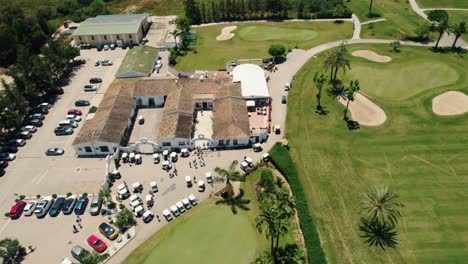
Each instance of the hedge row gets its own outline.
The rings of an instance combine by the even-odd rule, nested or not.
[[[273,147],[269,152],[272,162],[277,168],[286,178],[291,188],[296,201],[297,210],[301,228],[304,236],[307,252],[309,263],[314,264],[323,263],[327,263],[324,251],[321,246],[319,235],[313,218],[307,204],[307,199],[294,163],[287,148],[278,142]]]

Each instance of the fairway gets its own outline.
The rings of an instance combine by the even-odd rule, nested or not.
[[[302,41],[311,40],[317,37],[318,33],[312,30],[298,29],[285,29],[276,27],[268,26],[247,26],[238,31],[239,37],[244,40],[251,41],[258,41],[279,40]]]
[[[211,26],[192,28],[197,34],[197,40],[192,46],[196,53],[190,51],[184,56],[177,57],[177,64],[175,68],[182,71],[211,70],[225,69],[228,62],[233,60],[242,59],[259,59],[271,57],[267,53],[271,44],[282,44],[291,49],[295,48],[308,49],[321,44],[335,40],[348,39],[352,37],[353,33],[352,23],[348,22],[338,24],[331,22],[260,22],[256,23],[229,23]],[[237,26],[237,29],[232,32],[236,35],[231,39],[223,41],[217,41],[216,38],[221,32],[223,28],[230,26]]]
[[[323,246],[330,263],[465,263],[468,258],[468,213],[466,209],[468,176],[467,149],[468,114],[450,117],[441,117],[434,114],[431,108],[432,98],[448,90],[457,90],[468,94],[468,77],[465,71],[468,67],[468,58],[452,54],[434,54],[426,48],[403,46],[400,54],[390,54],[388,45],[351,45],[349,50],[370,50],[393,58],[387,65],[394,63],[409,63],[418,58],[426,64],[431,61],[439,67],[454,69],[459,77],[454,81],[453,76],[441,83],[437,84],[442,76],[423,76],[432,89],[422,89],[399,96],[393,90],[394,82],[406,89],[413,89],[411,78],[418,78],[425,70],[406,72],[385,71],[391,76],[380,76],[389,87],[379,91],[379,97],[369,95],[369,98],[383,108],[389,117],[383,125],[371,128],[361,126],[360,130],[350,131],[342,119],[342,105],[327,96],[323,96],[322,103],[329,112],[326,116],[315,113],[316,89],[312,87],[314,72],[322,70],[321,56],[311,59],[296,76],[288,101],[287,136],[291,146],[291,151],[317,222]],[[384,251],[364,245],[358,231],[361,195],[371,187],[378,187],[388,185],[401,196],[400,201],[405,204],[398,229],[398,248]],[[354,77],[365,83],[366,78],[376,78],[366,71],[357,71]],[[352,57],[351,67],[359,68],[364,59]],[[373,88],[361,85],[361,89],[367,94],[371,94]],[[385,65],[365,61],[374,67],[382,67]],[[408,84],[404,84],[399,78],[404,78]],[[388,101],[388,97],[400,98]],[[441,86],[444,82],[453,84]],[[398,76],[407,74],[411,76]]]

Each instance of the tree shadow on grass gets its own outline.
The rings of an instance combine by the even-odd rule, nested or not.
[[[328,115],[329,111],[328,110],[327,111],[325,107],[321,106],[316,106],[316,111],[314,111],[320,115]]]
[[[349,130],[356,130],[360,129],[360,125],[359,122],[353,120],[347,119],[346,120],[347,126]]]

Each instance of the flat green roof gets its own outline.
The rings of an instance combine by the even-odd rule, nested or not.
[[[158,56],[158,49],[153,47],[142,45],[137,46],[132,49],[129,49],[121,65],[116,74],[116,76],[130,71],[143,73],[148,75],[151,73],[154,63]]]
[[[79,27],[73,32],[73,36],[96,35],[119,34],[132,34],[137,33],[142,21],[148,17],[148,14],[144,13],[145,14],[136,14],[114,15],[102,15],[92,18],[87,19],[81,23]]]

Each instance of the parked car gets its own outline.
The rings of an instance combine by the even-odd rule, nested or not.
[[[3,147],[1,151],[1,152],[8,153],[16,153],[18,151],[18,147],[13,145],[7,145]]]
[[[80,116],[76,115],[71,114],[73,115],[68,115],[67,114],[66,119],[74,120],[72,121],[80,122],[82,120]]]
[[[286,104],[287,102],[287,97],[284,95],[283,95],[281,100],[282,104]]]
[[[65,202],[62,208],[62,213],[66,215],[68,215],[72,213],[75,207],[76,201],[76,195],[71,195],[73,196],[68,197]]]
[[[60,212],[66,200],[66,199],[62,197],[58,197],[51,207],[50,212],[49,210],[49,214],[52,218],[53,217],[57,216]]]
[[[105,251],[107,248],[107,246],[105,242],[100,239],[96,236],[94,235],[92,235],[88,237],[87,241],[89,245],[90,246],[95,250],[100,253]]]
[[[90,206],[90,214],[93,216],[99,215],[102,204],[102,198],[101,200],[100,195],[94,195],[91,201]]]
[[[91,84],[100,83],[102,82],[102,79],[97,77],[94,77],[89,80],[89,81]]]
[[[42,103],[37,106],[39,108],[43,108],[50,109],[52,105],[48,103]]]
[[[118,236],[118,231],[108,224],[103,222],[99,226],[99,230],[104,236],[110,240],[115,240]]]
[[[13,139],[9,141],[8,140],[7,145],[21,146],[24,146],[26,144],[26,140],[22,139]]]
[[[64,150],[60,148],[50,148],[48,149],[47,149],[45,153],[47,157],[48,156],[59,156],[64,154]]]
[[[105,59],[106,60],[101,60],[100,62],[102,66],[112,66],[113,64],[113,62],[109,60]]]
[[[86,100],[78,100],[75,102],[75,106],[80,107],[85,106],[89,106],[90,104],[90,102]]]
[[[84,85],[83,89],[84,89],[85,92],[92,92],[97,90],[97,87],[93,85],[87,84],[89,85]]]
[[[31,119],[26,123],[29,125],[35,126],[37,127],[41,127],[43,124],[42,120],[38,119]]]
[[[43,114],[39,113],[35,113],[31,115],[27,118],[30,119],[35,119],[44,120],[45,118],[45,116]]]
[[[34,212],[35,213],[37,218],[43,218],[46,216],[52,205],[55,201],[52,197],[46,197],[38,203]]]
[[[29,201],[26,205],[24,209],[24,215],[27,216],[31,216],[34,212],[36,208],[37,202],[38,201]]]
[[[59,126],[68,127],[70,127],[74,128],[78,127],[78,123],[76,121],[68,119],[64,119],[59,122]]]
[[[82,115],[82,111],[81,111],[77,109],[70,109],[69,111],[68,109],[67,115],[75,115],[80,116]]]
[[[110,43],[110,49],[113,50],[117,47],[116,46],[113,42],[111,45]]]
[[[72,127],[58,126],[60,127],[55,128],[54,132],[56,136],[65,135],[69,135],[73,134],[74,131]]]
[[[88,198],[84,196],[81,196],[76,203],[74,210],[75,214],[78,215],[82,215],[84,212],[88,203]]]
[[[7,167],[8,167],[9,164],[8,161],[4,160],[6,161],[0,161],[0,168],[5,169]]]
[[[164,209],[162,213],[163,213],[163,215],[168,222],[169,222],[173,219],[172,215],[171,215],[169,210],[168,209]]]
[[[86,263],[92,260],[92,256],[90,252],[77,245],[78,246],[74,246],[71,250],[71,255],[81,263]]]
[[[13,161],[16,157],[16,155],[15,154],[7,153],[0,153],[0,161]]]
[[[31,133],[27,131],[23,131],[19,133],[18,137],[22,139],[30,139],[32,137],[32,133]]]
[[[104,45],[103,48],[104,52],[105,51],[109,50],[109,45]]]
[[[12,206],[10,210],[9,215],[11,219],[18,219],[21,215],[22,214],[24,209],[26,205],[26,202],[22,200],[21,200],[16,203],[16,204]]]
[[[38,130],[37,129],[36,127],[31,125],[28,125],[23,127],[22,126],[21,131],[25,131],[29,132],[34,133]]]

